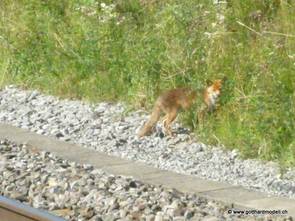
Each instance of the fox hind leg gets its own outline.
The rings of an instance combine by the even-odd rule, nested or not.
[[[171,129],[171,125],[173,121],[174,121],[177,115],[177,110],[174,110],[166,114],[165,118],[164,116],[163,124],[165,129],[165,134],[166,132],[169,136],[173,136],[173,134]]]

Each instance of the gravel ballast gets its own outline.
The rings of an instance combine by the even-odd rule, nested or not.
[[[94,168],[90,165],[82,165],[64,160],[57,157],[48,152],[37,152],[36,150],[27,148],[26,145],[17,145],[6,140],[0,140],[0,194],[20,201],[28,204],[36,208],[41,208],[49,211],[68,220],[88,220],[92,221],[105,220],[148,220],[152,221],[173,220],[203,220],[207,221],[222,220],[265,220],[265,217],[254,215],[243,215],[229,214],[228,212],[231,208],[227,205],[200,197],[195,194],[188,194],[179,192],[174,189],[170,189],[159,186],[145,184],[139,181],[129,177],[115,176]],[[268,220],[292,220],[291,217],[277,215],[270,216]]]
[[[238,185],[270,194],[295,198],[295,170],[289,170],[282,175],[278,166],[274,163],[264,163],[257,160],[242,160],[237,150],[227,151],[222,148],[208,146],[191,140],[188,130],[175,123],[173,128],[177,132],[175,137],[163,137],[160,126],[156,127],[156,132],[150,136],[139,139],[136,135],[138,130],[148,118],[148,114],[141,111],[127,113],[122,104],[101,103],[93,105],[79,101],[61,100],[54,97],[41,94],[36,91],[27,91],[10,86],[0,91],[0,122],[11,124],[18,127],[28,129],[39,134],[52,136],[62,140],[77,144],[116,156],[145,163],[161,169],[169,170],[184,174],[188,174],[215,181],[222,181],[234,185]]]

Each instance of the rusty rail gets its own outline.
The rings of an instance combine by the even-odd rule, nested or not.
[[[11,199],[1,196],[0,197],[0,221],[65,221],[65,219],[58,217],[48,213],[48,212],[38,209],[33,208],[27,205]]]

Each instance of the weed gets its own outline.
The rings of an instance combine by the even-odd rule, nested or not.
[[[227,76],[228,80],[223,90],[220,108],[216,114],[208,115],[203,125],[197,123],[195,114],[199,109],[198,105],[189,113],[183,115],[184,122],[193,128],[201,139],[210,143],[221,143],[230,148],[238,148],[247,157],[257,157],[268,160],[275,160],[286,166],[295,165],[294,129],[295,115],[295,24],[294,3],[290,1],[264,0],[258,1],[253,0],[235,1],[229,0],[225,3],[204,0],[194,1],[169,0],[165,1],[128,0],[104,1],[99,0],[49,1],[28,0],[18,1],[1,0],[0,5],[0,86],[10,83],[39,89],[52,94],[95,101],[106,100],[119,100],[127,102],[131,105],[149,108],[162,90],[180,86],[186,86],[198,89],[204,87],[207,79],[215,79]]]

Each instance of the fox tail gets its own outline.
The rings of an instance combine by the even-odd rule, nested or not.
[[[161,111],[160,107],[156,105],[153,110],[149,120],[148,120],[140,130],[138,134],[139,137],[142,137],[150,133],[155,124],[157,123],[160,117]]]

